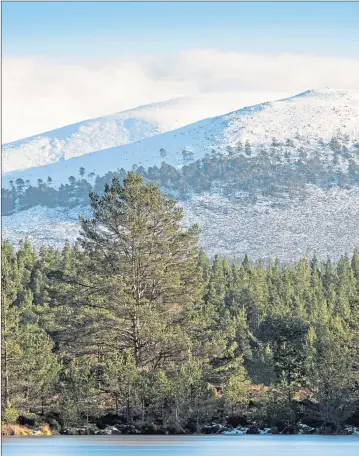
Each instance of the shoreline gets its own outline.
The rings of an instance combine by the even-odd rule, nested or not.
[[[359,436],[359,428],[352,426],[346,426],[338,432],[321,432],[321,429],[310,428],[308,425],[299,424],[297,432],[289,432],[286,430],[280,432],[276,432],[270,428],[252,428],[241,427],[230,429],[226,428],[215,432],[186,432],[182,429],[177,432],[171,432],[164,430],[156,432],[142,432],[136,428],[130,431],[125,432],[118,427],[114,426],[108,426],[102,429],[89,425],[89,426],[66,428],[56,431],[52,430],[47,426],[37,429],[32,429],[24,426],[2,425],[2,437],[40,437],[69,436],[84,436],[88,437],[95,436],[127,436],[131,437],[146,436],[169,436],[173,437],[206,436],[224,436],[228,437],[249,436],[297,436],[299,435],[306,436],[310,435],[315,436]]]

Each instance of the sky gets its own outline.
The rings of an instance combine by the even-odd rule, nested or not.
[[[88,118],[109,114],[144,104],[182,96],[211,93],[232,92],[239,96],[245,94],[246,103],[266,97],[274,99],[283,95],[291,95],[311,88],[332,87],[359,89],[359,3],[219,3],[183,3],[29,2],[18,3],[6,2],[2,5],[3,97],[3,143]]]

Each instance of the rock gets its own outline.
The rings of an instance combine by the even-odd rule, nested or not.
[[[260,435],[265,435],[272,434],[272,428],[263,428],[265,429],[260,429]]]
[[[105,428],[105,431],[109,432],[110,435],[120,435],[122,433],[117,427],[113,426],[109,426]]]
[[[78,435],[78,429],[70,427],[67,427],[62,429],[61,434],[66,435]]]
[[[202,427],[201,432],[201,433],[206,434],[215,434],[222,433],[226,430],[230,430],[229,428],[225,428],[223,425],[219,424],[214,424],[210,425]]]
[[[244,435],[248,433],[249,428],[239,427],[241,428],[236,428],[231,430],[227,430],[222,432],[223,435]]]
[[[299,430],[298,431],[299,434],[311,434],[315,433],[316,429],[305,424],[299,423],[298,426]]]
[[[346,426],[345,429],[345,433],[348,435],[359,435],[359,428],[352,426]]]
[[[78,428],[72,427],[63,428],[60,434],[67,435],[95,435],[98,429],[94,426],[85,426],[81,427],[76,427]]]

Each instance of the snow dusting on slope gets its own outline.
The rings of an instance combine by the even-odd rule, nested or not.
[[[266,101],[265,94],[254,94],[228,93],[214,94],[176,99],[143,106],[137,108],[107,116],[88,120],[7,144],[3,145],[3,172],[6,172],[40,166],[84,155],[95,151],[131,143],[162,133],[182,127],[186,125],[211,116],[220,115],[243,106],[249,99],[253,102]]]
[[[321,91],[308,91],[288,99],[266,103],[232,113],[225,117],[227,124],[225,136],[229,144],[235,145],[238,140],[250,142],[254,144],[262,143],[266,144],[274,138],[283,143],[287,139],[297,139],[306,143],[315,142],[320,139],[329,140],[338,131],[349,136],[355,140],[359,140],[359,91],[333,90],[328,89]]]
[[[162,105],[140,108],[141,116],[135,117],[134,110],[110,117],[103,123],[103,118],[72,126],[53,132],[53,145],[47,149],[48,134],[29,143],[29,158],[39,155],[41,163],[52,161],[57,163],[6,173],[3,178],[3,186],[19,177],[36,184],[38,178],[45,180],[50,176],[54,185],[65,183],[70,175],[77,176],[80,167],[100,175],[121,168],[129,170],[135,165],[149,166],[160,165],[162,161],[179,167],[184,164],[183,150],[192,151],[194,160],[201,158],[213,149],[227,153],[227,146],[237,147],[239,141],[243,144],[247,141],[251,142],[253,155],[259,145],[271,146],[274,137],[277,142],[284,143],[290,138],[297,151],[300,147],[317,149],[320,159],[326,161],[329,146],[318,150],[320,140],[327,145],[334,135],[347,136],[346,145],[357,162],[358,149],[353,146],[359,143],[359,92],[343,90],[326,90],[322,91],[308,91],[291,98],[265,103],[204,120],[163,133],[159,131],[175,125],[175,114],[164,121]],[[275,256],[284,261],[293,261],[306,254],[315,252],[323,259],[329,254],[334,260],[346,252],[351,253],[359,244],[359,192],[358,187],[325,189],[307,186],[304,196],[288,198],[284,195],[267,198],[261,196],[254,205],[244,194],[229,199],[216,190],[208,193],[197,194],[180,203],[184,209],[184,225],[198,223],[202,231],[200,242],[211,256],[217,253],[238,259],[248,252],[252,258],[266,259]],[[15,243],[27,236],[38,246],[44,243],[60,247],[66,240],[75,241],[79,231],[78,215],[88,215],[89,208],[77,207],[72,209],[36,207],[3,217],[3,236]],[[21,158],[23,142],[17,147],[19,164],[12,158],[14,166],[26,168],[27,164]],[[89,146],[100,149],[107,141],[124,144],[90,153]],[[69,160],[58,161],[59,154],[64,154],[67,149]],[[81,157],[77,152],[76,144],[83,145]],[[37,144],[47,152],[40,157]],[[160,153],[161,147],[167,151],[164,158]],[[186,103],[183,99],[170,103]],[[286,147],[278,149],[284,153]],[[35,160],[28,165],[34,167]]]
[[[186,149],[192,152],[194,160],[201,158],[214,148],[225,153],[227,146],[235,147],[240,140],[244,144],[247,140],[254,146],[262,144],[269,146],[273,139],[283,142],[287,139],[293,140],[296,147],[314,145],[321,139],[327,143],[338,131],[349,136],[348,148],[355,143],[359,143],[359,93],[354,91],[332,90],[324,91],[308,91],[288,99],[265,103],[242,109],[228,114],[202,120],[175,130],[160,134],[129,144],[102,150],[41,167],[6,173],[3,180],[5,185],[12,179],[21,178],[36,183],[38,178],[45,180],[50,176],[55,186],[65,182],[70,175],[77,176],[80,167],[84,167],[88,173],[93,172],[102,176],[108,171],[113,171],[122,167],[126,170],[132,169],[133,165],[141,165],[146,168],[155,165],[160,166],[162,161],[175,166],[183,166],[182,150]],[[166,157],[162,158],[160,152],[161,147],[166,150]],[[145,129],[140,121],[138,131]],[[133,118],[127,120],[134,123]],[[138,129],[134,125],[133,130]]]
[[[262,198],[255,204],[250,204],[244,197],[234,201],[215,193],[206,193],[195,195],[187,201],[180,203],[184,210],[184,226],[189,226],[197,222],[201,230],[200,243],[211,257],[216,254],[225,255],[233,259],[240,259],[248,252],[253,259],[267,259],[276,257],[285,262],[292,262],[307,254],[311,255],[315,252],[323,261],[329,254],[334,260],[346,253],[351,253],[359,244],[359,189],[341,189],[324,190],[313,187],[307,187],[305,198],[278,200]],[[36,207],[3,218],[3,237],[16,244],[26,236],[38,247],[43,243],[62,248],[66,240],[72,242],[77,238],[79,230],[79,215],[90,216],[90,208],[77,207],[72,209]]]

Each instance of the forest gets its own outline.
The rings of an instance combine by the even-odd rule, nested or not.
[[[121,182],[116,178],[100,193],[91,191],[92,218],[81,218],[81,231],[78,241],[59,250],[45,245],[36,251],[27,239],[15,247],[5,240],[2,244],[2,417],[4,425],[17,424],[31,426],[47,423],[55,433],[98,433],[112,425],[120,433],[206,433],[245,425],[252,434],[269,427],[273,433],[296,433],[302,423],[319,433],[346,433],[346,426],[359,426],[359,250],[343,256],[335,264],[330,258],[320,262],[315,255],[291,264],[281,264],[274,258],[268,265],[245,257],[239,262],[217,256],[209,259],[199,247],[199,231],[196,225],[187,229],[181,228],[182,210],[154,184],[147,184],[139,174],[130,171]]]

